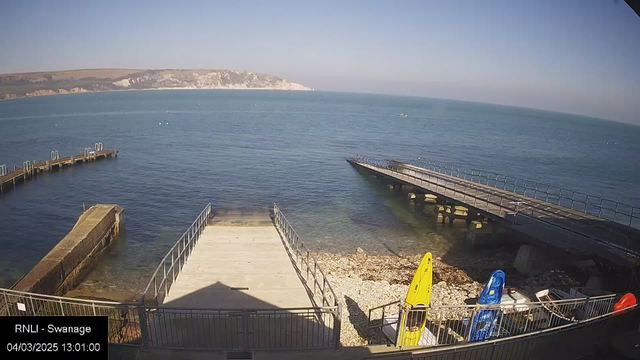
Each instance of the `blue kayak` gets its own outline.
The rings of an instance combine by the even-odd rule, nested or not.
[[[494,331],[500,310],[487,310],[478,310],[473,318],[470,333],[470,341],[481,341],[489,339]],[[478,299],[478,304],[485,305],[500,304],[505,283],[505,273],[501,270],[495,270],[492,274],[488,281],[485,285]]]

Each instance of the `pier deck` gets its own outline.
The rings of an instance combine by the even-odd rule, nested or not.
[[[26,166],[20,167],[15,167],[13,170],[7,171],[5,175],[0,176],[0,193],[4,191],[9,185],[14,185],[20,181],[25,181],[33,177],[37,176],[38,173],[49,171],[56,168],[60,169],[66,166],[72,166],[77,164],[100,159],[113,157],[117,157],[118,152],[117,149],[103,149],[91,153],[79,154],[53,160],[39,161],[35,161]]]
[[[267,221],[245,226],[229,225],[234,221],[216,221],[204,229],[191,255],[173,284],[164,300],[163,305],[175,307],[204,308],[243,308],[260,309],[306,307],[312,306],[309,296],[296,272],[277,231],[269,217]]]
[[[479,183],[459,177],[401,162],[392,162],[387,166],[355,160],[349,160],[351,164],[356,165],[399,182],[411,185],[424,192],[434,194],[450,203],[467,207],[475,213],[506,223],[513,229],[530,236],[536,240],[579,253],[591,253],[615,263],[628,267],[637,266],[640,258],[640,238],[638,229],[544,200],[531,196],[525,195]],[[635,224],[636,216],[632,211],[630,223]]]

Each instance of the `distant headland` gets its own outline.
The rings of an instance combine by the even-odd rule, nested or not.
[[[91,92],[104,91],[159,89],[254,89],[277,90],[313,90],[305,86],[273,75],[232,70],[172,69],[151,70],[147,69],[83,69],[77,70],[6,74],[0,74],[0,99],[7,99],[48,95]]]

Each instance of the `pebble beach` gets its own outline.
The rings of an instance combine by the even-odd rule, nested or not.
[[[327,275],[342,307],[342,324],[341,341],[343,346],[356,346],[380,343],[380,338],[367,330],[369,310],[381,305],[404,299],[413,276],[423,256],[372,255],[359,248],[355,252],[348,254],[337,254],[322,252],[313,254]],[[431,306],[473,304],[481,291],[484,283],[495,269],[503,269],[507,275],[505,284],[509,287],[516,287],[534,299],[535,291],[549,287],[563,287],[580,285],[577,279],[562,271],[554,270],[528,277],[517,273],[511,266],[515,253],[512,249],[500,249],[474,251],[472,254],[446,255],[444,257],[434,256],[433,267],[433,283],[431,297]]]

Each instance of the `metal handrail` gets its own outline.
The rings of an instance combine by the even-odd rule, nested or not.
[[[304,279],[305,285],[312,294],[312,300],[315,304],[315,297],[319,289],[320,291],[322,307],[331,306],[335,308],[334,318],[335,338],[335,345],[337,349],[340,345],[341,317],[341,306],[335,293],[325,274],[319,265],[316,259],[286,218],[278,206],[274,202],[273,206],[274,216],[274,223],[286,241],[287,245],[294,253],[297,269],[301,279]],[[313,290],[309,285],[309,279],[313,284]],[[319,276],[322,276],[320,281]]]
[[[228,308],[222,309],[210,308],[168,307],[161,306],[163,300],[197,242],[202,231],[206,226],[212,210],[209,203],[186,231],[163,258],[137,303],[123,303],[69,298],[0,289],[0,315],[31,315],[35,316],[52,315],[65,316],[72,315],[109,316],[109,343],[141,345],[145,348],[181,348],[218,350],[231,349],[292,349],[340,347],[341,307],[333,290],[323,271],[278,208],[274,205],[275,223],[282,236],[287,252],[294,250],[298,259],[304,250],[307,256],[307,280],[310,273],[310,259],[314,263],[313,286],[315,296],[321,289],[322,306],[269,309]],[[203,339],[202,327],[204,322],[217,327],[224,333],[233,333],[231,343],[224,345],[218,344],[214,338],[199,344],[183,339],[182,335],[197,334],[199,341]],[[294,330],[299,334],[308,333],[296,342],[287,342],[288,336],[283,341],[277,340],[273,343],[262,343],[262,335]],[[154,301],[145,304],[145,297],[149,297]],[[263,323],[255,328],[248,325]],[[294,263],[294,267],[301,267]],[[234,343],[235,339],[241,342]]]
[[[605,239],[595,238],[584,234],[584,226],[573,220],[589,219],[589,218],[578,214],[579,219],[574,218],[572,213],[565,211],[552,210],[543,207],[546,205],[539,199],[540,203],[532,203],[529,201],[521,201],[513,202],[511,197],[507,197],[500,193],[486,189],[481,186],[471,186],[460,181],[452,180],[436,176],[432,176],[436,178],[444,181],[445,195],[447,189],[452,189],[446,185],[453,182],[453,192],[461,193],[465,195],[465,200],[467,195],[474,198],[473,206],[475,207],[478,199],[485,203],[485,209],[480,205],[479,209],[489,211],[489,204],[499,208],[498,215],[500,216],[513,215],[524,216],[531,219],[565,231],[569,229],[576,234],[581,235],[610,247],[614,247],[627,253],[637,257],[639,255],[638,251],[627,248],[611,242]],[[429,175],[429,181],[432,175],[424,173],[420,171],[411,170],[415,175],[411,177],[424,181],[424,175]],[[394,171],[410,176],[400,170],[405,168],[394,163],[388,167]],[[573,221],[563,223],[561,227],[553,222],[553,217],[571,220]],[[473,195],[459,189],[458,185],[464,188],[475,190]],[[486,195],[485,198],[478,197],[478,193]],[[437,181],[434,185],[442,187]],[[513,205],[512,207],[504,205],[506,204]],[[499,204],[495,198],[500,199]],[[415,176],[417,172],[421,176]],[[526,200],[524,197],[519,199]],[[523,203],[528,206],[522,206]],[[515,194],[521,196],[527,196]]]
[[[461,167],[457,165],[438,162],[420,158],[411,158],[408,163],[447,175],[454,176],[467,180],[524,195],[531,194],[533,198],[556,204],[576,211],[636,228],[640,228],[640,208],[631,205],[597,196],[544,183],[510,176],[479,169]],[[628,222],[622,222],[619,217],[628,218]]]
[[[457,200],[461,200],[478,209],[493,213],[497,212],[497,215],[503,217],[509,214],[513,215],[517,208],[517,215],[526,217],[564,231],[568,230],[573,233],[634,256],[639,256],[638,251],[627,248],[603,239],[591,237],[584,231],[584,227],[575,221],[564,222],[561,226],[554,223],[551,215],[557,218],[561,217],[572,220],[576,219],[555,211],[543,208],[544,203],[536,204],[528,204],[529,206],[518,206],[513,204],[513,198],[491,190],[491,187],[477,186],[463,182],[463,179],[457,180],[421,171],[419,167],[411,169],[395,161],[383,160],[372,160],[365,157],[359,157],[354,161],[395,172],[403,176],[421,181],[442,190],[442,195],[449,196]],[[431,169],[422,169],[428,171]],[[441,174],[441,172],[433,171]]]
[[[108,301],[81,299],[24,292],[8,289],[0,288],[0,316],[108,316],[108,342],[136,346],[141,345],[140,330],[140,323],[138,305],[134,303],[123,303]]]
[[[510,344],[539,336],[555,334],[564,330],[575,329],[581,326],[589,326],[593,323],[604,320],[628,311],[637,311],[638,305],[626,309],[608,313],[575,323],[571,323],[551,328],[544,329],[506,337],[492,339],[481,342],[476,342],[464,343],[442,347],[437,346],[433,347],[424,347],[403,351],[389,352],[368,357],[364,359],[387,359],[400,360],[422,358],[420,355],[424,356],[457,359],[456,354],[461,354],[466,358],[482,357],[488,353],[492,354],[497,350],[492,347],[504,344]],[[524,358],[524,357],[529,346],[526,344],[519,347],[510,346],[508,350],[510,354],[518,354],[513,358]]]
[[[142,294],[139,300],[139,304],[144,304],[147,296],[153,287],[153,300],[156,305],[160,305],[168,292],[171,285],[175,280],[185,263],[197,241],[201,233],[206,226],[211,212],[211,205],[209,202],[187,230],[183,234],[162,259],[159,264]],[[158,281],[159,274],[163,277]]]
[[[370,309],[368,329],[381,329],[386,326],[396,324],[394,344],[401,348],[407,344],[407,336],[410,332],[408,328],[400,328],[402,324],[416,323],[425,318],[428,323],[427,328],[431,333],[432,346],[456,345],[469,343],[474,341],[471,335],[471,330],[475,325],[476,314],[491,314],[494,319],[494,329],[491,333],[486,335],[489,339],[511,338],[515,336],[537,332],[543,329],[552,329],[568,325],[578,324],[608,315],[620,313],[621,310],[613,311],[613,306],[618,296],[617,294],[549,301],[541,301],[510,304],[481,305],[403,306],[401,300]],[[385,318],[385,313],[389,313],[395,306],[398,319]],[[372,326],[372,313],[381,314],[375,321],[381,321],[377,324]]]
[[[320,288],[322,297],[322,306],[338,306],[337,297],[325,274],[318,264],[318,262],[293,228],[288,221],[277,205],[278,204],[274,204],[274,219],[279,229],[288,243],[288,246],[295,252],[296,260],[299,264],[305,265],[308,270],[306,274],[307,278],[312,274],[314,285]],[[318,281],[318,275],[322,275],[322,281]],[[314,272],[310,271],[312,262],[313,266]],[[330,293],[331,298],[327,297]],[[329,291],[327,294],[327,287]]]
[[[96,300],[66,297],[41,294],[26,292],[3,288],[0,288],[0,292],[3,295],[11,295],[27,297],[36,297],[40,298],[47,299],[54,301],[73,302],[90,304],[109,305],[135,305],[135,303],[118,302],[114,301]]]
[[[620,202],[606,199],[601,197],[538,182],[481,170],[461,167],[457,165],[435,162],[419,158],[411,158],[409,163],[416,166],[485,185],[523,195],[554,204],[589,215],[632,227],[640,229],[640,208]],[[386,160],[372,160],[365,156],[356,156],[357,161],[372,162],[379,164],[391,162]],[[626,223],[619,217],[628,218]]]

